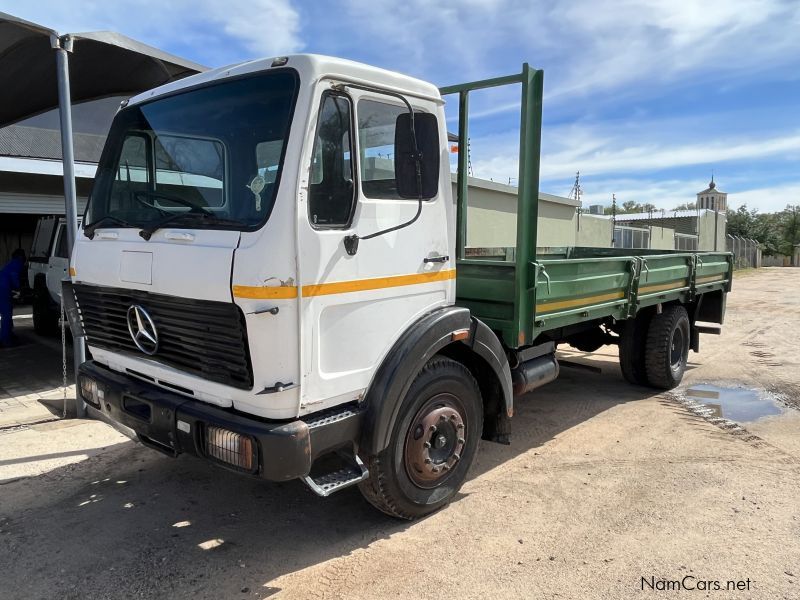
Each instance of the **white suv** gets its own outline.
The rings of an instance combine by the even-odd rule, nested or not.
[[[33,304],[33,316],[35,332],[45,335],[55,333],[58,328],[62,280],[69,278],[69,261],[66,223],[64,218],[52,216],[41,218],[37,224],[28,264],[28,281],[34,295]]]

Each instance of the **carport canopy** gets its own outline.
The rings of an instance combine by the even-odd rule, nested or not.
[[[0,90],[0,128],[50,110],[59,108],[68,249],[71,253],[77,234],[77,199],[71,110],[72,104],[116,96],[129,96],[205,70],[202,66],[177,57],[113,32],[96,32],[60,35],[55,30],[0,12]],[[81,338],[74,338],[73,353],[76,382],[78,368],[85,359],[85,347]],[[81,399],[76,398],[77,417],[84,417],[85,407]]]
[[[72,103],[78,103],[113,96],[130,96],[174,80],[204,71],[206,67],[170,54],[117,33],[104,31],[61,35],[52,29],[0,12],[0,89],[4,90],[0,98],[0,128],[59,107],[56,73],[56,58],[53,46],[60,38],[63,44],[71,44],[69,72]]]

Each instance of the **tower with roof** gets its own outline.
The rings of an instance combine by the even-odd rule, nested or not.
[[[717,188],[712,174],[711,180],[707,189],[697,193],[697,201],[696,205],[698,209],[706,209],[724,212],[727,210],[727,193],[723,192]]]

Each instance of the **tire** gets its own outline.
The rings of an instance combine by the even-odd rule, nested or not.
[[[483,418],[483,405],[477,382],[465,366],[453,360],[437,355],[429,361],[414,379],[403,401],[386,449],[366,460],[370,477],[359,485],[362,495],[374,506],[390,516],[411,520],[431,513],[446,505],[457,493],[464,481],[476,453],[482,432]]]
[[[626,320],[619,342],[619,361],[623,377],[631,384],[643,386],[649,386],[646,367],[646,351],[648,327],[650,320],[650,316],[641,312],[636,318]]]
[[[34,291],[33,308],[33,323],[35,332],[39,335],[46,336],[53,336],[58,330],[58,314],[51,308],[51,303],[47,289],[37,285]]]
[[[687,312],[683,306],[677,305],[671,305],[664,308],[661,314],[657,314],[653,316],[648,329],[646,352],[646,369],[648,382],[652,387],[665,390],[674,388],[679,385],[686,369],[690,340],[690,323]]]

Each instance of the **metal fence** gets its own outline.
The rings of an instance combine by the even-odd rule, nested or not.
[[[650,233],[649,229],[638,228],[623,226],[616,226],[614,230],[614,247],[619,248],[632,248],[637,249],[650,247]]]
[[[734,269],[753,268],[758,268],[762,266],[762,251],[759,244],[756,240],[739,237],[728,234],[726,240],[727,251],[734,253]]]
[[[691,234],[676,233],[674,235],[675,244],[674,245],[675,250],[684,251],[696,251],[698,248],[699,240],[699,236]]]

